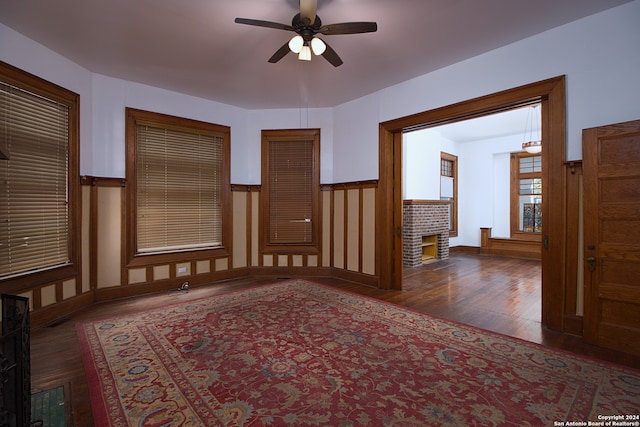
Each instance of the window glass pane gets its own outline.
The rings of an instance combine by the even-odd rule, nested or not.
[[[542,199],[538,196],[520,196],[519,201],[519,230],[523,232],[542,232]]]
[[[517,187],[512,189],[511,214],[513,227],[511,233],[541,233],[542,227],[542,155],[537,155],[533,156],[527,153],[521,152],[517,153],[512,153],[512,167],[511,172],[513,176],[513,182]]]
[[[0,160],[0,278],[69,263],[68,163],[69,139],[69,107],[12,86],[0,84],[0,143],[8,149],[10,160]]]
[[[453,177],[454,166],[454,162],[450,160],[445,159],[441,159],[441,174],[442,176]]]
[[[542,194],[542,182],[541,178],[534,178],[530,179],[520,179],[519,193],[522,195],[532,194],[533,195]]]
[[[440,188],[441,200],[452,200],[454,195],[454,179],[451,177],[441,176],[441,186]]]
[[[313,237],[312,231],[313,199],[313,141],[269,141],[269,216],[270,220],[269,238],[270,244],[307,244],[312,243]]]
[[[520,158],[520,173],[534,173],[542,171],[542,156],[532,156],[530,157],[524,157]]]
[[[139,124],[137,128],[137,252],[144,253],[218,247],[222,245],[222,196],[223,138],[218,136],[171,128],[166,128]]]

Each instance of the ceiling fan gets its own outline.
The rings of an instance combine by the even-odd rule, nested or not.
[[[377,24],[373,22],[351,22],[323,25],[321,20],[317,13],[317,0],[300,0],[300,12],[293,17],[291,25],[284,24],[268,21],[243,18],[235,18],[236,23],[296,32],[295,36],[274,53],[268,62],[275,63],[282,59],[285,55],[291,51],[298,54],[298,59],[311,61],[311,51],[316,55],[321,55],[329,62],[336,67],[342,65],[343,61],[335,51],[325,42],[316,35],[322,35],[353,34],[364,33],[377,31]]]

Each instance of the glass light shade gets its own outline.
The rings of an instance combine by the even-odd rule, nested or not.
[[[541,152],[542,148],[540,139],[537,141],[531,141],[525,142],[522,144],[522,148],[527,152],[532,154],[536,154]]]
[[[326,45],[321,39],[317,38],[313,38],[311,41],[311,47],[315,55],[322,55],[325,51],[326,49]]]
[[[302,47],[298,55],[298,58],[301,60],[310,61],[311,59],[311,50],[309,46],[302,46]]]
[[[296,35],[290,40],[288,45],[291,51],[295,53],[299,53],[301,50],[303,46],[304,42],[303,38],[299,35]]]

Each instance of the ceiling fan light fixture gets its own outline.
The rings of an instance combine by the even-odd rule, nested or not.
[[[298,59],[300,60],[311,61],[311,50],[309,46],[307,45],[303,45],[298,55]]]
[[[322,55],[324,53],[326,49],[326,45],[321,39],[317,38],[313,38],[311,41],[311,47],[313,51],[314,54],[318,56]]]
[[[290,50],[295,53],[300,53],[301,50],[304,44],[304,41],[302,37],[303,36],[297,35],[290,40],[288,45]]]

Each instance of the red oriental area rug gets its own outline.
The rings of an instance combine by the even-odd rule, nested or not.
[[[437,318],[394,305],[302,280],[293,280],[80,325],[78,329],[96,426],[105,426],[447,426],[498,425],[539,426],[573,422],[599,421],[604,416],[640,414],[640,371],[604,363]]]

